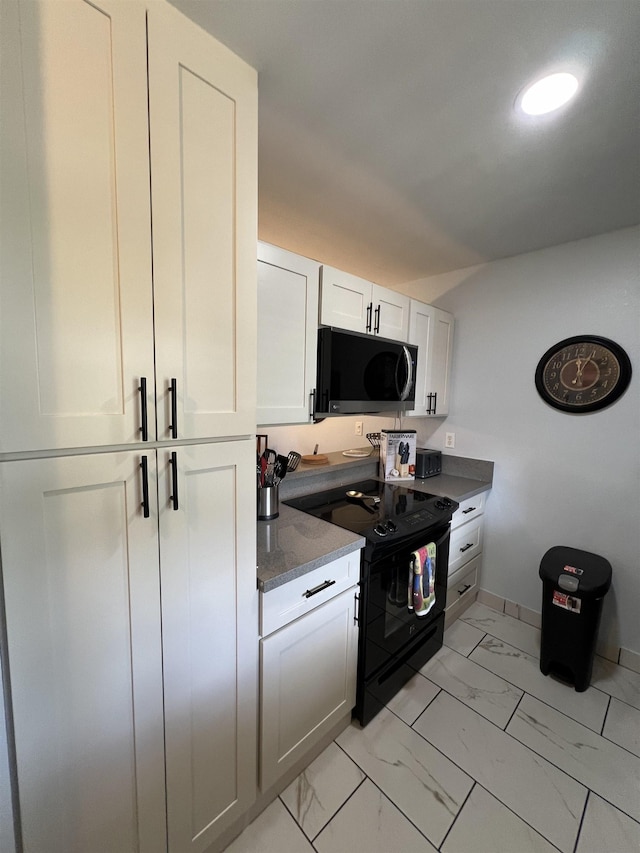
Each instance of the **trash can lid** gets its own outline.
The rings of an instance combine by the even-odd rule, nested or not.
[[[577,594],[582,596],[599,597],[605,594],[611,586],[612,569],[610,563],[604,558],[595,554],[566,546],[554,546],[545,553],[540,564],[539,575],[542,580],[549,580],[557,584],[560,575],[567,574],[574,575],[578,581]]]

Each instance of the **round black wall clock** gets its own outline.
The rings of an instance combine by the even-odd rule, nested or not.
[[[617,343],[603,337],[588,335],[579,335],[561,341],[550,348],[539,361],[535,375],[536,388],[545,402],[561,411],[581,414],[595,411],[613,404],[624,392],[630,383],[632,370],[628,355]]]

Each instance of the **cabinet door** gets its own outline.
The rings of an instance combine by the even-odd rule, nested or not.
[[[373,318],[373,331],[382,337],[404,342],[409,340],[409,318],[410,298],[402,294],[374,284],[372,288]]]
[[[255,442],[251,440],[176,447],[177,484],[173,476],[170,449],[159,449],[160,552],[162,597],[169,850],[178,853],[206,850],[213,840],[249,807],[255,797],[256,769],[258,620],[258,595],[256,586],[255,497]]]
[[[416,407],[406,414],[415,416],[446,416],[449,411],[451,365],[454,320],[451,314],[435,307],[412,299],[410,305],[409,342],[419,346],[416,385]]]
[[[261,641],[261,787],[264,792],[299,759],[355,705],[357,652],[357,630],[354,617],[355,591],[353,587]]]
[[[140,455],[128,452],[1,463],[0,526],[8,650],[22,836],[20,849],[34,853],[108,853],[121,850],[154,853],[166,849],[160,609],[157,522],[155,495],[155,451],[148,457],[150,484],[150,516],[143,517]]]
[[[372,331],[372,283],[345,272],[326,266],[321,267],[321,295],[320,324],[363,333]]]
[[[451,368],[454,322],[453,316],[447,312],[438,308],[434,309],[433,348],[429,369],[431,390],[437,394],[435,416],[443,416],[449,414]]]
[[[153,394],[153,364],[145,14],[142,4],[101,1],[67,0],[63,2],[2,2],[2,246],[0,340],[0,452],[140,442],[140,377],[149,379],[149,402]]]
[[[255,71],[167,4],[152,3],[148,12],[149,44],[149,95],[151,154],[151,174],[158,421],[158,439],[240,435],[255,432],[257,133],[257,83]],[[172,415],[171,379],[176,379],[177,424]]]
[[[429,412],[430,377],[427,369],[433,345],[434,310],[431,306],[412,299],[410,305],[409,342],[418,346],[418,356],[416,368],[416,384],[415,409],[406,412],[407,415],[418,416],[426,416]]]
[[[319,266],[316,262],[260,242],[258,248],[258,349],[257,422],[261,425],[309,422],[311,412],[310,397],[316,381]]]

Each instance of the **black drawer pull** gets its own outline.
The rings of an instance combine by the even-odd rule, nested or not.
[[[476,510],[476,507],[470,507],[462,511],[462,514],[467,514],[471,512]]]
[[[308,598],[314,595],[335,584],[337,582],[334,580],[326,580],[321,584],[314,588],[308,590],[304,593],[304,597]]]
[[[463,553],[470,548],[474,547],[473,546],[473,543],[467,543],[467,544],[459,549],[461,553]]]
[[[168,389],[171,397],[171,424],[169,425],[169,429],[171,438],[176,439],[178,438],[178,430],[177,421],[178,417],[177,412],[177,382],[176,378],[172,378]]]
[[[143,499],[141,505],[143,509],[143,517],[148,519],[150,515],[149,494],[148,471],[148,461],[147,456],[142,456],[140,466],[142,473],[142,491]]]
[[[139,431],[142,435],[142,441],[148,441],[148,422],[147,399],[147,381],[146,377],[141,377],[139,386],[141,409],[141,424]]]
[[[179,510],[178,490],[178,478],[177,455],[175,451],[170,454],[170,463],[172,478],[172,493],[170,496],[170,500],[173,505],[173,510],[175,511]]]
[[[463,588],[462,590],[458,590],[459,597],[463,595],[471,588],[471,584],[466,584]]]

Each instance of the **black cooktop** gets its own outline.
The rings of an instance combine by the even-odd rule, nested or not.
[[[286,500],[285,504],[343,528],[364,536],[372,542],[390,541],[449,521],[458,504],[450,499],[414,490],[408,485],[384,483],[376,480],[365,480],[320,492]],[[360,492],[367,497],[355,498],[347,495],[348,491]]]

